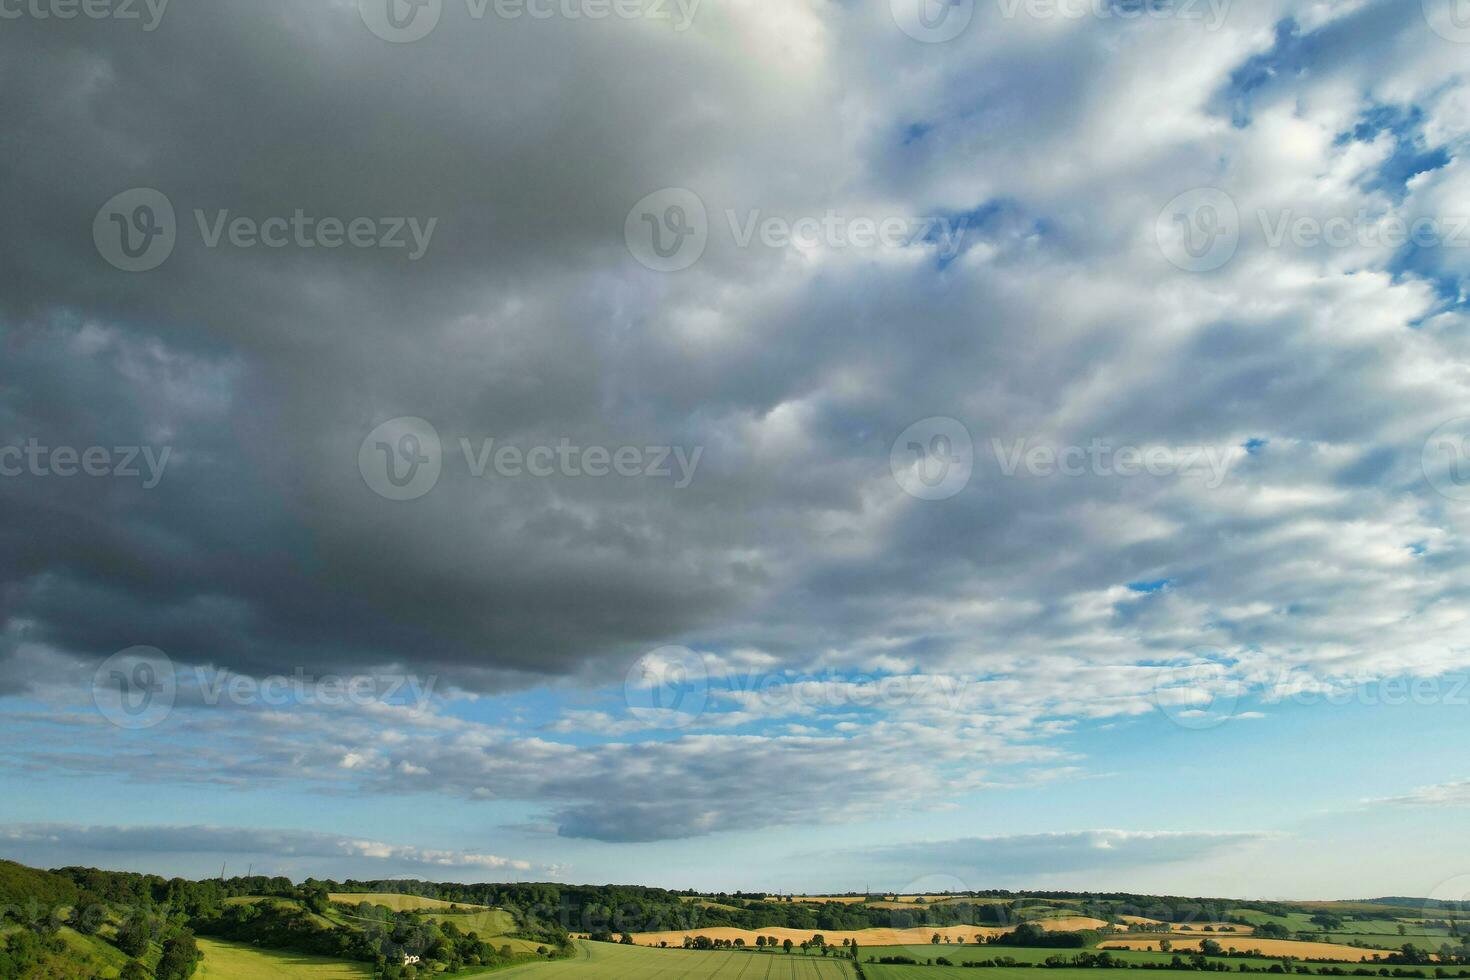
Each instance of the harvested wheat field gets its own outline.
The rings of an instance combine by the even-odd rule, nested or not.
[[[1259,952],[1262,956],[1273,957],[1287,956],[1304,959],[1327,959],[1350,962],[1360,962],[1391,954],[1390,950],[1365,949],[1341,944],[1265,939],[1245,937],[1235,941],[1226,933],[1224,936],[1192,938],[1170,938],[1174,951],[1198,951],[1201,939],[1214,938],[1226,950],[1235,949],[1241,952]],[[1146,950],[1158,950],[1159,938],[1138,938],[1104,941],[1099,948]]]
[[[1076,931],[1103,928],[1109,924],[1104,920],[1096,918],[1083,916],[1068,916],[1064,917],[1030,919],[1025,921],[1038,926],[1047,931]]]
[[[1157,926],[1162,931],[1166,929],[1172,932],[1202,932],[1207,926],[1213,932],[1218,933],[1223,932],[1225,936],[1253,934],[1253,926],[1233,923],[1200,922],[1182,923],[1167,923],[1161,920],[1135,915],[1118,915],[1118,920],[1124,923]]]

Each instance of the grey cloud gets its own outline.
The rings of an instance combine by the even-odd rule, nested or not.
[[[119,858],[168,856],[195,864],[205,855],[211,863],[221,858],[259,858],[261,868],[281,867],[327,869],[341,877],[382,877],[409,868],[445,874],[497,875],[501,878],[520,877],[533,870],[531,863],[484,852],[428,848],[310,831],[192,825],[180,826],[154,825],[119,826],[31,823],[0,825],[0,847],[7,856],[44,867],[91,857],[108,867]]]
[[[1168,863],[1202,860],[1271,838],[1267,833],[1151,832],[1106,829],[1085,831],[978,837],[928,842],[916,842],[863,850],[861,858],[886,866],[900,866],[916,876],[942,869],[970,881],[993,880],[995,875],[1019,877],[1132,869]]]

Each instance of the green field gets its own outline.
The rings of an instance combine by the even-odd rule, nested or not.
[[[200,938],[196,941],[204,957],[195,976],[204,980],[285,980],[300,978],[307,980],[371,980],[371,970],[361,964],[308,956],[300,954],[260,949],[244,945]]]
[[[579,953],[572,959],[530,964],[497,971],[491,975],[497,980],[852,980],[855,974],[850,963],[837,957],[829,958],[723,950],[693,951],[624,946],[615,944],[578,941]]]
[[[79,964],[105,978],[117,977],[131,958],[101,938],[85,936],[68,927],[64,927],[58,930],[58,935],[72,952]],[[144,958],[145,964],[152,958],[146,954]]]
[[[868,980],[1038,980],[1038,973],[1032,968],[991,968],[978,971],[972,968],[904,965],[884,965],[863,963],[863,971]],[[1041,976],[1048,980],[1096,980],[1097,969],[1046,969]],[[1150,980],[1198,980],[1203,975],[1195,971],[1160,971],[1147,971]],[[1105,977],[1109,971],[1103,971]]]
[[[1048,957],[1057,955],[1068,956],[1083,952],[1101,952],[1096,949],[1080,950],[1068,949],[1018,948],[970,945],[928,944],[924,945],[869,947],[861,950],[864,970],[870,973],[877,964],[867,964],[868,957],[901,955],[910,957],[922,963],[937,957],[945,957],[957,966],[965,962],[1009,957],[1019,962],[1044,963]],[[1145,951],[1106,950],[1114,959],[1129,963],[1170,963],[1176,954]],[[1282,962],[1281,958],[1232,956],[1228,957],[1208,957],[1209,961],[1224,963],[1234,972],[1242,963],[1256,969],[1265,970]],[[1043,980],[1060,973],[1096,972],[1050,967],[1044,974],[1027,973],[1034,980]],[[989,967],[980,977],[989,977],[994,973],[1012,974],[1015,969]],[[1433,975],[1433,968],[1395,967],[1425,976]],[[1304,964],[1315,970],[1325,964]],[[1170,977],[1177,971],[1163,971],[1163,976]],[[1187,960],[1191,954],[1186,951],[1179,954]],[[1340,964],[1356,968],[1359,964]],[[1150,971],[1146,976],[1154,977],[1156,972]],[[977,977],[972,971],[968,976]]]
[[[1323,906],[1320,910],[1345,916],[1342,927],[1326,933],[1320,932],[1320,926],[1310,921],[1312,913],[1293,911],[1284,916],[1275,916],[1254,910],[1242,909],[1232,910],[1232,914],[1256,924],[1275,923],[1287,929],[1294,939],[1298,933],[1310,933],[1314,941],[1332,942],[1386,949],[1399,949],[1409,942],[1421,948],[1436,949],[1446,941],[1452,941],[1447,929],[1440,927],[1427,927],[1419,923],[1385,918],[1355,920],[1345,918],[1346,909],[1340,911],[1332,906]],[[1400,935],[1397,928],[1404,924],[1406,935]]]
[[[516,930],[518,924],[510,913],[501,909],[482,909],[464,913],[426,915],[426,918],[443,923],[452,922],[463,932],[475,932],[485,941],[496,947],[507,945],[517,953],[535,954],[539,944],[508,935]]]

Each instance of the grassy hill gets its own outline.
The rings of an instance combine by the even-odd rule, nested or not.
[[[371,980],[372,972],[366,965],[287,952],[260,949],[240,944],[201,939],[198,944],[204,957],[195,976],[204,980],[290,980],[297,977],[303,980]]]

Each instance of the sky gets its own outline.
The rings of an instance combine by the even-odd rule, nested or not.
[[[1063,888],[1247,897],[1470,896],[1470,638],[1470,12],[1461,0],[422,0],[254,0],[250,3],[2,0],[0,21],[0,739],[0,858],[167,873],[588,882],[775,891]]]

